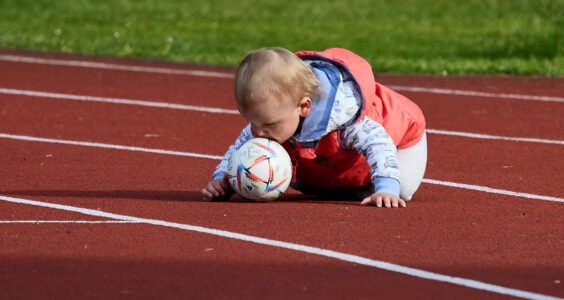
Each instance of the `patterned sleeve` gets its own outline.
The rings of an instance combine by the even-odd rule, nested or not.
[[[365,156],[371,170],[371,179],[375,187],[375,192],[383,191],[378,189],[382,184],[383,181],[389,181],[389,179],[395,179],[396,183],[393,188],[384,191],[399,195],[399,179],[400,175],[397,157],[397,148],[383,126],[367,117],[365,117],[360,121],[340,131],[340,142],[343,149],[351,150],[353,149]]]
[[[226,172],[227,168],[228,160],[234,150],[239,148],[242,144],[251,139],[255,137],[254,136],[251,130],[251,126],[249,123],[242,131],[240,135],[237,139],[234,144],[229,147],[222,160],[216,168],[211,179],[215,180],[223,178]]]

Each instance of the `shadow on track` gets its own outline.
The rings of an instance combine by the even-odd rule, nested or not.
[[[85,198],[104,198],[127,199],[149,200],[172,201],[188,201],[193,202],[202,201],[200,193],[193,191],[169,191],[147,190],[118,190],[96,191],[58,190],[16,190],[12,191],[3,191],[2,194],[26,196],[66,197]]]
[[[2,191],[1,194],[15,196],[34,196],[51,197],[74,198],[96,198],[119,199],[149,200],[166,201],[197,202],[209,202],[202,200],[200,191],[171,191],[149,190],[92,190],[88,191],[72,190],[10,190],[6,191]],[[335,204],[351,204],[351,202],[356,202],[353,198],[345,199],[345,197],[320,197],[312,195],[307,195],[294,192],[285,194],[273,202],[293,202]],[[237,195],[233,195],[228,201],[213,201],[216,202],[243,202],[250,203],[254,202],[245,199]]]

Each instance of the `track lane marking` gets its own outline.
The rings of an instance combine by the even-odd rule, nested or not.
[[[563,299],[552,296],[515,289],[487,283],[475,280],[441,274],[404,266],[371,259],[359,256],[331,250],[282,241],[211,228],[161,220],[137,217],[72,206],[4,196],[0,196],[0,200],[15,203],[51,208],[60,210],[76,212],[91,216],[95,216],[124,221],[128,221],[184,230],[191,231],[248,242],[291,250],[331,258],[384,270],[403,274],[424,279],[438,281],[480,290],[501,294],[528,299],[550,300]]]
[[[13,95],[46,98],[81,101],[108,103],[115,104],[134,105],[160,108],[184,110],[199,111],[212,113],[239,114],[238,110],[199,106],[170,103],[155,101],[137,100],[133,99],[113,98],[101,97],[93,96],[56,93],[37,91],[12,89],[0,88],[0,94],[8,94]],[[520,137],[510,137],[473,133],[451,131],[431,129],[427,129],[427,133],[435,134],[456,136],[472,138],[485,139],[504,140],[520,142],[529,142],[564,145],[564,141],[544,139]]]
[[[436,94],[456,95],[461,96],[479,97],[492,98],[501,98],[521,100],[545,101],[550,102],[564,102],[564,97],[550,96],[525,95],[519,94],[497,93],[484,92],[465,90],[443,89],[438,88],[434,88],[414,87],[404,86],[388,85],[389,88],[400,91],[416,92]]]
[[[10,62],[51,65],[90,68],[126,71],[152,73],[174,75],[182,75],[232,79],[236,76],[231,73],[218,72],[199,70],[187,70],[167,68],[125,65],[110,63],[105,63],[89,61],[54,59],[38,58],[26,56],[8,55],[0,55],[0,60]],[[423,93],[442,94],[475,97],[500,98],[523,100],[558,102],[564,102],[564,97],[514,94],[504,93],[495,93],[463,90],[432,88],[408,86],[388,85],[391,88],[400,91],[418,92]]]
[[[221,160],[223,156],[203,154],[189,152],[173,151],[161,149],[147,148],[127,146],[111,144],[90,142],[63,140],[59,139],[43,138],[19,135],[0,133],[0,138],[35,142],[39,142],[80,146],[101,148],[119,150],[124,150],[160,154],[210,159],[217,160]],[[430,179],[423,179],[423,182],[430,184],[442,185],[452,187],[491,193],[507,195],[517,197],[558,202],[564,203],[564,199],[562,198],[524,193],[481,186]]]
[[[98,221],[82,220],[0,220],[0,224],[117,224],[140,223],[138,222],[123,220]]]
[[[444,135],[464,137],[471,138],[480,139],[503,140],[517,142],[543,143],[549,144],[564,145],[564,140],[554,140],[533,138],[519,137],[513,137],[499,136],[484,134],[473,133],[463,132],[451,131],[432,129],[426,129],[426,132],[431,134]]]
[[[131,105],[172,109],[183,110],[201,111],[213,113],[235,114],[239,114],[238,110],[207,107],[162,102],[130,99],[101,97],[82,95],[67,94],[25,90],[0,88],[0,93],[13,95],[57,99],[81,101]]]
[[[518,192],[506,190],[493,188],[485,186],[473,185],[461,183],[452,182],[430,179],[425,178],[421,181],[425,183],[457,188],[477,191],[489,193],[498,194],[516,197],[525,198],[558,202],[564,203],[564,198],[560,198],[556,197],[539,195],[527,193]]]
[[[43,138],[19,135],[15,135],[0,133],[0,138],[20,140],[35,142],[39,142],[61,144],[79,146],[102,148],[108,149],[121,150],[125,150],[139,152],[145,152],[150,153],[170,155],[190,157],[213,159],[220,160],[224,157],[221,156],[202,154],[190,152],[173,151],[160,149],[136,147],[102,143],[78,141],[64,140],[59,139]]]
[[[88,68],[112,70],[129,71],[136,72],[155,73],[173,75],[183,75],[203,77],[224,78],[233,79],[235,74],[210,71],[177,69],[158,67],[139,66],[97,62],[89,61],[52,59],[38,58],[26,56],[4,55],[0,55],[0,60],[5,61],[20,63],[40,64]]]

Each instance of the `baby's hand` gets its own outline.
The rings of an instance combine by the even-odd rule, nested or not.
[[[406,207],[406,202],[403,200],[392,194],[386,193],[378,192],[371,195],[371,196],[367,197],[362,200],[361,205],[374,205],[378,207],[384,206],[389,208],[390,207]]]
[[[214,180],[208,183],[204,189],[202,189],[202,199],[205,201],[222,200],[226,200],[226,197],[231,194],[229,193],[231,188],[229,184],[225,178],[222,179]]]

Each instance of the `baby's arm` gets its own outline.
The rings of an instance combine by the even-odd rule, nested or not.
[[[218,165],[215,170],[213,174],[212,179],[202,190],[202,197],[204,201],[219,200],[223,200],[227,199],[231,196],[232,192],[230,186],[225,178],[227,168],[228,160],[234,150],[238,148],[244,143],[250,139],[254,137],[251,130],[250,124],[244,128],[234,144],[229,147],[222,160]]]
[[[369,118],[365,117],[360,121],[344,129],[340,133],[340,140],[341,144],[344,149],[353,149],[364,155],[370,167],[371,173],[371,180],[374,186],[374,193],[370,196],[363,199],[361,205],[375,205],[379,207],[393,207],[406,206],[405,201],[399,198],[400,189],[399,178],[399,167],[397,159],[397,149],[392,140],[385,130],[383,126]]]

